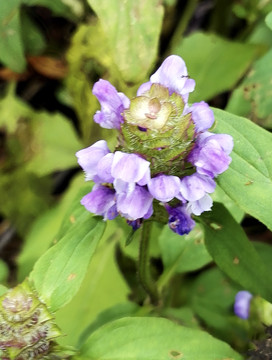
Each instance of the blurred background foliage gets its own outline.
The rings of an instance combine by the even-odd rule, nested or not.
[[[101,128],[91,120],[99,104],[91,92],[94,82],[103,77],[132,98],[138,88],[169,53],[180,55],[186,62],[190,76],[196,80],[196,89],[190,98],[191,102],[206,100],[211,105],[248,118],[268,130],[272,129],[272,2],[267,0],[69,0],[0,0],[0,244],[0,278],[4,284],[13,285],[27,277],[37,259],[51,246],[70,203],[84,185],[83,173],[78,174],[75,152],[99,139],[106,139],[113,150],[115,142],[115,133]],[[185,250],[176,235],[159,228],[152,229],[155,233],[152,254],[154,261],[162,254],[162,264],[158,261],[157,268],[164,268],[161,286],[174,273],[186,284],[190,283],[186,293],[170,294],[168,298],[176,296],[177,307],[166,309],[163,315],[192,327],[200,325],[238,348],[243,348],[250,326],[231,315],[232,299],[238,288],[217,269],[210,267],[211,259],[203,244],[203,235],[198,227],[186,238],[187,250],[191,247],[194,257],[180,263],[179,258]],[[121,219],[109,224],[78,295],[56,315],[58,324],[69,335],[61,341],[71,345],[81,341],[77,336],[89,323],[96,321],[83,332],[83,338],[104,322],[122,316],[149,312],[148,308],[139,310],[137,306],[127,302],[129,296],[136,293],[130,274],[135,272],[136,249],[133,243],[126,248],[123,241],[128,235],[128,229]],[[271,233],[259,224],[246,218],[242,224],[254,239],[271,240]],[[243,214],[219,188],[214,195],[215,200],[224,202],[237,220],[241,221]],[[172,253],[164,241],[173,236]],[[97,318],[97,313],[109,309]],[[236,334],[232,331],[235,322]],[[208,290],[212,282],[213,290]],[[179,309],[179,304],[187,305]]]

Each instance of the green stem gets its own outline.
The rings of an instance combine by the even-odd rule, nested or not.
[[[139,280],[142,286],[146,292],[149,296],[152,304],[154,305],[158,305],[159,298],[157,289],[154,281],[152,280],[150,272],[150,268],[149,249],[150,238],[151,222],[149,221],[144,221],[141,234],[140,240],[139,253],[138,272]]]
[[[188,26],[190,20],[193,15],[199,1],[200,0],[189,0],[186,7],[180,20],[173,36],[172,37],[168,51],[172,52],[175,47],[180,43],[184,33]]]

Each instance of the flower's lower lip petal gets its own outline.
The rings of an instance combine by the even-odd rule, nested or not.
[[[158,200],[163,202],[167,202],[173,199],[179,193],[180,189],[180,181],[178,177],[165,175],[164,176],[163,174],[156,177],[152,178],[148,184],[148,187],[149,191],[154,198]]]

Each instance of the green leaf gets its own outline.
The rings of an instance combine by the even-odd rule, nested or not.
[[[240,319],[234,315],[233,306],[237,292],[242,289],[238,285],[234,283],[224,274],[217,268],[211,268],[201,273],[196,279],[191,290],[191,294],[190,303],[195,313],[209,328],[213,335],[218,336],[226,341],[236,348],[240,348],[245,345],[249,338],[249,334],[247,329],[248,323]]]
[[[30,279],[33,283],[40,296],[51,310],[55,311],[69,302],[78,290],[86,273],[90,261],[95,251],[97,245],[103,233],[106,224],[100,218],[92,217],[82,205],[82,214],[77,214],[76,218],[72,213],[70,218],[73,225],[58,243],[52,247],[39,259],[30,275]]]
[[[39,28],[32,19],[28,16],[26,12],[22,11],[21,15],[22,27],[22,37],[25,51],[27,55],[37,55],[41,53],[45,48],[46,44],[45,39],[42,33]]]
[[[255,249],[253,245],[248,239],[242,228],[232,217],[222,204],[215,203],[213,207],[213,211],[202,216],[205,233],[205,243],[209,252],[221,270],[225,272],[230,278],[252,293],[257,294],[271,302],[272,300],[272,277],[271,273]]]
[[[238,43],[224,39],[214,34],[208,34],[196,32],[183,40],[180,45],[172,50],[172,52],[178,54],[185,60],[189,74],[196,82],[196,89],[190,96],[190,101],[192,102],[210,99],[216,95],[231,89],[245,73],[249,66],[256,56],[258,51],[258,46],[249,44]]]
[[[48,249],[53,242],[61,238],[62,234],[58,233],[61,224],[68,222],[71,227],[71,223],[69,217],[71,214],[71,209],[69,209],[70,213],[65,217],[64,216],[67,212],[67,208],[70,207],[71,201],[77,201],[78,207],[83,194],[77,189],[81,188],[84,183],[83,175],[81,174],[74,178],[66,191],[64,195],[56,206],[50,208],[46,212],[42,212],[38,218],[34,222],[25,238],[23,246],[17,258],[18,270],[18,277],[19,281],[23,281],[25,278],[31,271],[35,263]],[[84,187],[86,191],[85,191],[84,195],[91,190]]]
[[[75,153],[83,146],[76,134],[75,130],[70,121],[61,114],[52,114],[45,112],[35,113],[35,117],[37,120],[34,124],[34,134],[33,145],[34,153],[32,158],[28,163],[27,170],[36,174],[36,175],[43,176],[49,174],[54,171],[63,170],[77,166],[77,163]]]
[[[116,243],[124,236],[118,225],[115,221],[109,221],[104,234],[90,264],[85,278],[78,292],[71,302],[61,309],[56,314],[56,322],[67,336],[63,337],[59,342],[64,345],[72,345],[76,346],[80,335],[92,322],[96,320],[99,313],[117,304],[127,301],[129,293],[129,288],[121,274],[115,259]]]
[[[109,2],[108,0],[88,0],[89,4],[96,13],[101,23],[104,32],[107,38],[113,60],[120,72],[123,79],[128,82],[137,82],[143,79],[153,64],[155,60],[157,53],[159,36],[162,24],[163,14],[163,8],[158,0],[140,1],[129,0],[125,2],[121,0],[113,0]]]
[[[91,360],[101,359],[106,360],[122,359],[139,360],[155,359],[158,360],[184,359],[189,360],[217,360],[221,359],[238,360],[242,359],[229,345],[218,340],[206,333],[201,331],[180,326],[168,320],[160,318],[136,318],[125,318],[114,321],[100,328],[91,335],[83,347],[81,353],[82,357]]]
[[[22,39],[21,34],[21,26],[20,15],[19,10],[20,0],[10,0],[8,1],[1,1],[0,8],[0,61],[4,63],[8,67],[12,70],[19,73],[24,71],[26,67],[26,61],[24,55],[24,51]]]
[[[265,21],[268,27],[272,30],[272,11],[266,16]]]
[[[175,233],[166,225],[161,232],[159,239],[159,243],[161,250],[164,267],[165,271],[168,275],[178,273],[182,273],[199,269],[207,264],[212,260],[204,245],[204,235],[201,227],[197,225],[188,235],[182,236]]]
[[[220,186],[231,199],[247,213],[261,221],[270,229],[272,229],[271,204],[272,184],[272,134],[244,118],[217,109],[213,109],[217,123],[214,132],[230,134],[234,140],[234,149],[231,154],[232,160],[229,169],[218,177],[218,182]]]
[[[266,127],[272,128],[272,102],[270,102],[272,90],[272,49],[270,49],[264,56],[254,63],[254,65],[249,73],[243,81],[240,87],[237,88],[233,93],[230,99],[227,107],[227,111],[250,118],[254,121]]]

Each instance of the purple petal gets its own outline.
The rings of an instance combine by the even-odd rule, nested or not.
[[[213,124],[214,122],[214,115],[208,104],[206,102],[202,101],[203,102],[195,103],[188,109],[186,113],[191,112],[192,114],[192,119],[195,125],[196,131],[199,132],[208,130]]]
[[[194,80],[188,81],[188,74],[187,69],[185,63],[182,58],[176,55],[172,55],[167,57],[159,68],[150,78],[151,83],[158,83],[168,88],[171,95],[174,91],[175,92],[181,95],[184,95],[194,90]]]
[[[175,208],[173,208],[167,205],[166,208],[169,214],[169,220],[168,224],[171,230],[175,232],[180,235],[188,234],[193,228],[194,228],[195,224],[194,220],[191,219],[190,213],[185,205],[182,205]]]
[[[78,162],[79,164],[85,172],[86,174],[86,180],[93,180],[94,178],[97,174],[97,166],[99,162],[103,157],[109,153],[110,153],[110,150],[108,149],[107,142],[103,140],[100,140],[91,146],[87,148],[81,150],[76,153],[77,159],[78,157]]]
[[[124,109],[128,107],[130,102],[128,98],[122,93],[118,93],[114,86],[109,83],[108,81],[100,79],[99,81],[94,84],[92,92],[97,98],[101,105],[101,111],[97,111],[94,117],[94,121],[100,124],[100,126],[109,129],[115,128],[116,129],[120,129],[120,126],[123,122],[123,118],[122,113]]]
[[[202,213],[206,211],[210,211],[213,203],[212,198],[207,194],[205,194],[201,199],[194,201],[190,201],[187,206],[191,213],[198,216]]]
[[[112,153],[110,153],[101,158],[97,165],[97,175],[100,180],[99,182],[113,183],[114,179],[111,174],[111,169],[114,156],[114,154]]]
[[[152,84],[150,81],[145,83],[144,83],[138,88],[137,92],[137,96],[140,96],[146,92],[149,91]]]
[[[148,182],[148,187],[149,191],[154,198],[158,200],[163,202],[167,202],[171,200],[179,193],[180,187],[180,180],[178,177],[174,176],[162,175],[158,175],[150,180],[149,184]]]
[[[134,190],[131,194],[123,193],[117,194],[117,208],[121,215],[130,220],[136,220],[140,218],[146,217],[147,214],[150,214],[150,208],[152,205],[153,198],[147,190],[143,187],[136,185]]]
[[[115,192],[114,190],[104,186],[100,185],[95,185],[92,190],[92,192],[84,196],[81,201],[81,204],[84,205],[87,210],[95,214],[104,216],[104,220],[111,220],[115,218],[118,214],[116,209]]]
[[[191,201],[195,201],[200,199],[207,193],[211,193],[215,190],[216,184],[214,180],[211,177],[203,175],[196,173],[193,174],[185,177],[181,179],[180,184],[180,192],[181,194],[186,200]]]
[[[150,163],[136,154],[130,154],[117,151],[114,155],[111,174],[116,179],[120,179],[126,182],[133,183],[131,182],[138,183],[138,182],[142,185],[146,185],[150,178]]]
[[[236,315],[237,316],[243,319],[247,319],[249,316],[250,308],[250,304],[252,296],[252,295],[250,292],[246,291],[239,291],[236,295],[235,299],[234,308],[234,312]]]
[[[216,176],[227,170],[228,167],[231,161],[231,159],[228,155],[232,149],[233,145],[233,141],[231,135],[221,134],[213,134],[205,132],[199,136],[195,147],[189,155],[188,159],[192,164],[196,166],[198,173],[208,175],[212,177]]]

